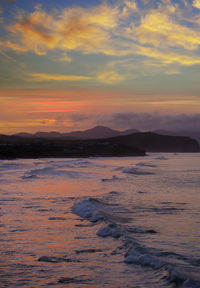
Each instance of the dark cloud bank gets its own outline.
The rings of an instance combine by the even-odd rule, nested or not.
[[[184,114],[174,115],[167,115],[153,114],[145,113],[141,114],[135,113],[116,113],[112,115],[111,120],[116,125],[123,128],[123,127],[132,128],[136,128],[140,130],[151,130],[162,129],[175,131],[180,130],[199,131],[200,129],[200,114],[196,114],[188,115]]]
[[[158,113],[114,113],[110,115],[99,115],[89,114],[91,115],[75,114],[71,115],[71,119],[77,124],[85,121],[90,121],[91,125],[104,125],[112,128],[121,129],[127,129],[134,128],[143,131],[153,131],[159,129],[174,131],[200,131],[200,114],[189,114],[191,115],[186,114],[170,115],[171,114],[162,115]]]

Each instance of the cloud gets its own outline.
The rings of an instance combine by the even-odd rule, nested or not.
[[[114,71],[105,71],[97,75],[97,79],[101,82],[108,84],[111,84],[120,82],[124,80],[125,78],[125,77],[119,74]]]
[[[176,130],[182,130],[199,131],[200,123],[200,114],[189,114],[191,115],[183,114],[172,115],[168,114],[162,115],[158,113],[115,113],[111,116],[110,121],[111,125],[115,125],[115,127],[119,127],[125,129],[130,128],[134,128],[142,130],[151,130],[162,129],[175,131]]]
[[[165,130],[174,131],[199,131],[200,123],[200,113],[194,114],[161,114],[158,112],[141,113],[133,112],[126,113],[124,112],[117,112],[119,113],[107,114],[95,114],[91,113],[89,114],[77,113],[73,113],[64,118],[65,120],[68,119],[72,121],[75,128],[83,128],[83,129],[97,125],[103,125],[117,129],[125,130],[126,129],[137,129],[143,131]]]
[[[200,33],[196,22],[189,25],[187,21],[183,21],[182,12],[179,4],[173,5],[167,0],[159,2],[153,1],[143,1],[145,6],[146,5],[152,9],[140,8],[137,1],[123,0],[111,5],[105,3],[87,8],[83,8],[76,6],[65,8],[61,10],[45,11],[39,6],[36,6],[33,12],[29,13],[24,11],[17,17],[15,24],[7,27],[10,34],[8,40],[1,41],[0,45],[1,49],[11,49],[19,53],[31,51],[41,56],[47,54],[51,51],[61,52],[64,56],[56,58],[58,62],[63,61],[70,62],[72,59],[68,56],[68,52],[74,51],[84,54],[102,54],[124,59],[128,56],[135,60],[141,61],[140,69],[144,68],[144,60],[141,56],[155,60],[157,65],[169,65],[174,64],[178,66],[185,66],[200,65],[200,58],[197,53],[200,46]],[[125,79],[127,75],[118,74],[113,67],[112,71],[105,71],[96,76],[97,80],[108,84],[117,83]],[[192,5],[198,6],[199,1],[195,0]],[[188,1],[182,0],[186,5]]]
[[[9,27],[9,31],[16,36],[16,42],[12,42],[13,45],[9,45],[11,49],[19,51],[27,51],[31,50],[40,55],[44,55],[50,50],[58,49],[66,51],[71,50],[81,51],[84,53],[99,53],[110,54],[114,53],[110,40],[110,34],[108,30],[117,26],[118,16],[119,11],[115,8],[107,6],[105,3],[101,5],[88,9],[77,7],[64,9],[58,13],[48,13],[44,11],[38,6],[35,11],[29,14],[22,13],[18,18],[16,24]]]
[[[72,58],[67,56],[66,52],[65,54],[64,52],[63,56],[60,57],[55,59],[55,61],[64,62],[71,62],[72,60]]]
[[[189,66],[196,65],[200,65],[200,57],[181,54],[175,53],[174,52],[162,51],[155,48],[144,47],[142,46],[137,46],[137,50],[135,52],[139,55],[143,55],[147,57],[156,59],[165,64],[171,64],[175,63],[180,65]]]
[[[16,42],[10,43],[10,48],[14,50],[20,51],[20,49],[26,51],[31,50],[40,55],[45,55],[47,52],[47,50],[51,50],[55,48],[59,40],[57,36],[53,34],[51,29],[52,25],[54,19],[53,19],[52,15],[48,14],[43,11],[37,11],[36,11],[27,16],[21,15],[18,20],[16,24],[8,28],[10,32],[17,36]],[[14,48],[17,47],[17,49]]]
[[[78,122],[82,123],[84,121],[91,121],[92,118],[94,118],[94,115],[90,114],[74,113],[72,114],[71,114],[69,118],[75,123],[80,123]]]
[[[175,22],[166,11],[150,10],[150,12],[145,15],[142,19],[140,25],[136,27],[133,25],[127,29],[127,36],[137,41],[141,44],[150,44],[154,47],[165,48],[172,47],[176,47],[180,46],[187,50],[194,50],[198,48],[200,44],[200,32]]]
[[[200,0],[193,0],[193,4],[192,2],[193,7],[198,8],[196,9],[200,9]]]
[[[134,1],[132,1],[126,0],[125,3],[128,8],[133,10],[137,10],[138,8],[137,7],[137,3]]]
[[[24,52],[28,51],[28,48],[24,46],[20,45],[16,43],[12,43],[11,41],[6,41],[3,45],[2,43],[2,48],[4,45],[4,47],[14,50],[18,52]]]
[[[187,6],[188,8],[188,4],[189,5],[187,0],[182,0],[182,1],[186,8]]]
[[[133,13],[138,11],[137,3],[134,1],[125,0],[124,2],[124,6],[121,13],[121,17],[123,18],[128,17]]]
[[[115,84],[115,83],[123,81],[125,78],[121,75],[117,73],[114,71],[105,71],[93,77],[91,76],[72,75],[56,74],[36,73],[30,73],[26,76],[26,80],[30,82],[48,82],[52,81],[59,82],[66,82],[64,81],[71,82],[88,81],[90,80],[107,84]]]
[[[60,82],[63,81],[85,81],[93,79],[93,78],[88,76],[70,75],[62,75],[52,74],[34,73],[30,73],[28,76],[27,81],[40,82],[58,81]]]
[[[165,73],[165,74],[170,75],[175,75],[180,74],[180,71],[176,69],[168,69],[170,70],[166,70]]]
[[[114,71],[105,71],[93,77],[91,76],[71,75],[56,74],[36,73],[29,73],[27,78],[26,79],[27,81],[36,82],[47,82],[54,81],[59,82],[68,81],[72,82],[81,81],[86,81],[90,80],[104,83],[109,84],[113,84],[124,80],[124,77]]]

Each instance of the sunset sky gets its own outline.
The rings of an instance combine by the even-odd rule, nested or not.
[[[65,132],[73,130],[90,128],[95,125],[103,125],[119,129],[138,128],[143,130],[160,128],[167,129],[190,129],[197,130],[200,126],[200,0],[109,0],[105,1],[95,0],[0,0],[0,133],[9,134],[18,132],[55,131]]]

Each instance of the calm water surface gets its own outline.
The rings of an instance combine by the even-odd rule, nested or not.
[[[61,287],[115,287],[119,288],[132,287],[136,288],[179,287],[200,287],[200,154],[166,154],[151,154],[147,157],[68,159],[45,159],[0,161],[0,248],[1,252],[0,263],[0,287]]]

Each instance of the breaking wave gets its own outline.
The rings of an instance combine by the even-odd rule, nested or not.
[[[137,168],[129,167],[124,169],[123,168],[122,172],[125,173],[137,175],[154,175],[155,173],[150,171],[142,170],[141,170]]]
[[[87,178],[95,175],[95,173],[91,173],[82,171],[67,170],[61,169],[57,169],[50,167],[44,167],[46,168],[36,169],[30,170],[30,171],[26,173],[23,177],[23,179],[35,179],[40,176],[63,176],[67,177],[74,178],[82,177]]]
[[[124,253],[124,262],[128,265],[138,265],[142,267],[148,267],[159,272],[160,274],[160,279],[172,284],[176,287],[185,288],[195,288],[200,287],[200,281],[198,277],[192,277],[189,273],[185,273],[184,269],[178,266],[175,260],[175,265],[173,259],[174,258],[181,259],[182,261],[186,260],[185,257],[172,252],[164,251],[153,248],[145,247],[133,236],[138,234],[142,235],[153,234],[160,234],[153,229],[147,229],[143,227],[130,227],[129,224],[128,214],[130,217],[130,211],[119,205],[110,203],[96,198],[87,198],[75,203],[72,207],[72,212],[77,215],[91,222],[94,222],[101,227],[96,231],[96,235],[102,238],[111,237],[116,239],[120,239],[120,244],[123,243],[120,248]],[[122,210],[125,213],[126,217],[121,217]],[[164,271],[165,276],[162,275]]]

